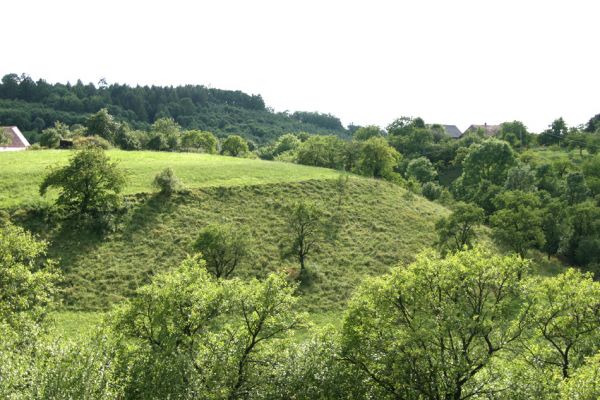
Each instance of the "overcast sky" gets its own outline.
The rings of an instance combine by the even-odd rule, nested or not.
[[[110,83],[171,85],[198,84],[262,95],[267,105],[277,110],[329,112],[341,118],[344,124],[376,124],[383,127],[399,116],[421,116],[429,123],[457,124],[462,130],[474,122],[492,124],[514,119],[523,121],[532,131],[541,131],[560,115],[571,125],[584,123],[600,111],[600,4],[595,1],[506,1],[421,0],[417,1],[285,1],[222,1],[101,1],[5,1],[0,4],[2,20],[0,75],[23,72],[50,82],[82,81],[97,83],[102,76]]]

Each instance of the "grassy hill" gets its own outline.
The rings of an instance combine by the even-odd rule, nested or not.
[[[337,177],[338,173],[329,169],[309,167],[290,163],[273,162],[213,155],[190,153],[142,152],[129,152],[118,150],[112,150],[107,152],[110,157],[118,162],[128,175],[128,182],[125,193],[130,194],[153,191],[151,184],[154,176],[164,168],[171,167],[188,188],[195,188],[213,186],[250,185],[269,183],[290,182],[312,179],[325,179]],[[38,193],[39,186],[49,166],[66,164],[73,152],[61,150],[45,150],[43,151],[9,152],[0,153],[0,208],[10,208],[42,200]]]
[[[54,225],[43,221],[36,215],[19,213],[16,218],[27,227],[50,241],[49,256],[58,260],[65,274],[65,308],[71,310],[100,311],[131,295],[154,274],[177,265],[192,251],[192,244],[201,228],[210,223],[228,223],[248,233],[252,255],[236,272],[237,277],[264,276],[273,270],[294,276],[298,268],[294,262],[281,260],[278,244],[285,235],[285,216],[283,207],[290,202],[303,199],[314,201],[328,211],[328,218],[336,217],[338,232],[336,240],[322,244],[321,248],[308,258],[309,280],[300,285],[301,304],[318,321],[340,311],[354,290],[365,277],[379,275],[398,263],[409,263],[420,250],[432,244],[435,239],[434,225],[439,216],[449,213],[444,207],[408,193],[401,187],[379,180],[351,177],[338,209],[339,192],[336,185],[337,171],[283,163],[194,154],[110,151],[109,155],[129,171],[129,183],[126,189],[128,206],[116,232],[102,237],[78,227]],[[38,199],[37,188],[47,166],[68,161],[69,151],[40,151],[0,154],[0,204],[4,207],[15,207]],[[150,186],[153,175],[167,166],[171,166],[191,190],[168,199],[154,193]],[[78,314],[70,312],[59,318],[60,324],[73,328],[80,325]],[[95,317],[82,316],[84,323]]]

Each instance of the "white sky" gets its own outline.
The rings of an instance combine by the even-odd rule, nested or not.
[[[0,2],[2,21],[0,74],[24,72],[51,82],[82,81],[97,83],[102,76],[110,83],[173,85],[192,83],[262,95],[267,105],[277,110],[331,112],[345,123],[386,125],[398,116],[422,116],[426,122],[455,124],[464,130],[470,123],[497,123],[515,119],[523,121],[532,131],[540,131],[561,115],[571,126],[583,123],[600,111],[600,2],[576,0],[554,1],[513,0],[329,1],[264,1],[260,0],[190,1],[106,1],[17,0]]]

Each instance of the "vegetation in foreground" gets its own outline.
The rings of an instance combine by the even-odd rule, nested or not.
[[[135,297],[114,308],[102,329],[90,338],[61,340],[45,335],[45,311],[52,308],[60,275],[48,264],[37,264],[46,244],[35,241],[28,233],[9,224],[0,230],[3,243],[22,243],[19,247],[1,246],[3,289],[16,288],[3,296],[0,311],[1,344],[0,393],[7,398],[38,398],[139,399],[160,398],[254,399],[299,398],[465,399],[596,398],[600,393],[597,380],[600,324],[600,283],[593,281],[592,276],[572,269],[549,279],[532,276],[530,262],[515,255],[502,257],[482,248],[455,252],[443,258],[428,250],[411,264],[394,268],[388,274],[365,281],[349,303],[341,328],[325,327],[314,330],[308,339],[300,343],[293,340],[295,332],[307,323],[294,294],[296,286],[280,274],[269,274],[265,279],[220,279],[209,273],[200,257],[189,257],[178,267],[156,275],[149,284],[139,288]]]

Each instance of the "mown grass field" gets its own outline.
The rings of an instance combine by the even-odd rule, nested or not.
[[[339,173],[329,169],[309,167],[296,164],[192,153],[175,153],[142,151],[130,152],[119,150],[111,150],[106,153],[126,171],[128,182],[124,193],[129,194],[154,191],[151,186],[154,176],[164,168],[171,167],[188,188],[219,186],[256,185],[258,184],[301,181],[305,180],[335,178]],[[40,151],[6,152],[0,153],[0,208],[13,208],[21,205],[34,203],[43,200],[38,193],[39,186],[49,167],[66,164],[74,152],[66,150],[44,150]]]

